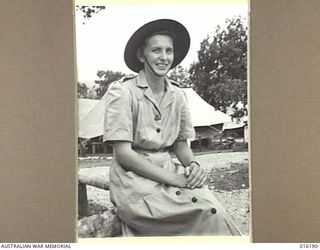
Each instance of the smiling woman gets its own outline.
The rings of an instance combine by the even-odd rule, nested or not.
[[[161,77],[166,75],[170,69],[174,58],[173,40],[170,35],[160,34],[156,34],[146,39],[146,40],[143,44],[139,50],[138,48],[137,54],[138,58],[141,63],[146,63],[147,67],[145,69],[153,73],[157,76]],[[166,32],[161,32],[164,33]]]
[[[124,58],[127,65],[133,71],[139,74],[135,77],[112,83],[107,91],[105,115],[104,140],[114,143],[114,159],[110,172],[110,196],[122,225],[122,235],[127,236],[161,236],[196,235],[241,235],[239,230],[223,208],[208,189],[204,186],[207,174],[203,167],[196,161],[192,152],[187,143],[187,139],[194,138],[195,134],[191,121],[189,109],[184,92],[166,77],[168,71],[179,64],[187,54],[190,44],[189,33],[183,25],[176,21],[169,19],[160,19],[148,23],[139,28],[130,38],[125,49]],[[172,147],[181,164],[174,164],[168,150]]]

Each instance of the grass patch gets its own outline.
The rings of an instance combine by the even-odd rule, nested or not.
[[[208,179],[208,186],[210,190],[219,191],[230,191],[249,188],[248,162],[242,162],[240,163],[233,163],[229,166],[231,167],[216,168],[212,169],[209,174]]]

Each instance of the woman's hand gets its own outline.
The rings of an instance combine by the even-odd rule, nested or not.
[[[204,168],[203,168],[196,163],[194,162],[193,162],[188,166],[186,167],[185,171],[185,175],[187,178],[187,187],[192,189],[197,188],[201,188],[204,184],[207,178],[207,173]]]
[[[187,186],[187,177],[183,174],[178,174],[175,179],[175,181],[174,186],[182,188],[186,188]]]
[[[203,186],[206,180],[207,176],[206,170],[202,168],[198,163],[194,161],[194,156],[191,149],[188,145],[186,141],[182,141],[176,141],[174,144],[175,154],[176,152],[177,157],[183,166],[187,166],[185,168],[185,177],[187,178],[187,182],[186,183],[188,188],[199,188]]]
[[[123,141],[117,141],[114,145],[114,150],[116,159],[123,169],[127,171],[132,171],[137,174],[145,178],[153,180],[157,182],[173,186],[182,187],[186,187],[187,178],[184,174],[180,174],[180,175],[154,164],[142,156],[132,149],[132,145],[131,142]]]

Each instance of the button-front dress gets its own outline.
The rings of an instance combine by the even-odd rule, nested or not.
[[[122,222],[122,236],[188,236],[213,235],[238,236],[242,234],[227,213],[214,196],[206,187],[193,189],[175,187],[148,179],[131,171],[126,171],[114,158],[110,171],[110,197]],[[104,141],[129,141],[136,152],[152,163],[174,173],[184,173],[184,166],[174,164],[169,153],[164,149],[172,145],[178,140],[185,140],[189,138],[194,138],[195,134],[191,121],[186,97],[183,91],[171,83],[169,79],[165,79],[166,91],[160,104],[158,105],[149,87],[143,69],[137,76],[129,80],[116,82],[111,84],[106,95],[106,105],[104,129]]]

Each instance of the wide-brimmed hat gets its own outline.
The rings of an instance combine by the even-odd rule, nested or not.
[[[126,64],[131,70],[135,72],[139,72],[143,68],[143,64],[138,60],[136,52],[140,47],[146,38],[150,37],[153,34],[160,31],[167,31],[174,35],[174,59],[170,69],[174,68],[176,66],[183,60],[187,53],[189,49],[190,45],[190,37],[188,32],[186,28],[180,23],[174,20],[168,19],[159,19],[150,22],[140,27],[129,39],[125,48],[124,55],[124,59]]]

